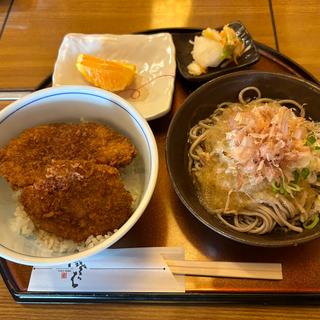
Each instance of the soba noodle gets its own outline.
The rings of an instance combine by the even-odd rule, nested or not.
[[[293,100],[276,100],[268,98],[262,98],[260,90],[255,87],[247,87],[240,91],[237,103],[224,102],[217,106],[216,110],[207,118],[198,122],[189,132],[189,171],[194,180],[200,200],[207,210],[215,214],[225,224],[236,231],[258,234],[265,234],[277,229],[287,231],[302,232],[305,228],[309,229],[314,227],[319,221],[318,214],[320,207],[320,198],[318,189],[320,174],[320,125],[311,121],[306,120],[303,105]],[[246,99],[247,95],[254,93],[255,99]]]

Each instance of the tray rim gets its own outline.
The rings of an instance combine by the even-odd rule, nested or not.
[[[9,269],[5,259],[0,258],[0,273],[11,295],[16,302],[32,304],[45,303],[59,304],[64,303],[68,304],[73,303],[114,303],[118,302],[127,303],[138,303],[189,304],[193,303],[202,304],[252,304],[275,305],[320,305],[320,293],[316,292],[292,292],[294,293],[282,292],[276,293],[272,291],[268,292],[238,293],[236,292],[201,292],[171,293],[138,293],[86,292],[78,292],[75,294],[71,292],[35,292],[23,291],[19,289]],[[308,71],[292,59],[278,51],[258,41],[254,41],[260,54],[275,58],[282,62],[284,67],[288,67],[295,73],[319,86],[320,81]],[[136,34],[151,34],[163,32],[172,33],[177,33],[196,32],[202,30],[199,28],[160,28],[136,32]],[[46,87],[51,83],[52,73],[33,89],[38,90]],[[25,90],[18,88],[14,90]],[[0,91],[9,91],[4,89]]]
[[[284,293],[264,292],[246,293],[200,292],[172,293],[134,293],[94,292],[79,292],[75,294],[71,292],[36,292],[20,291],[17,287],[6,265],[6,259],[0,258],[0,272],[5,283],[12,297],[17,303],[30,304],[37,304],[41,303],[52,304],[66,304],[89,303],[124,303],[173,304],[224,304],[285,305],[320,305],[320,293]]]

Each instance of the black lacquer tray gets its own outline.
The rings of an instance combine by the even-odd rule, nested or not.
[[[186,98],[199,84],[190,83],[177,74],[172,109],[170,113],[163,117],[149,123],[155,135],[159,151],[159,176],[155,192],[150,203],[142,217],[124,238],[117,242],[114,248],[129,247],[184,246],[186,254],[186,259],[195,260],[237,261],[248,262],[278,262],[282,263],[284,279],[280,281],[199,277],[186,277],[186,290],[185,294],[132,293],[88,292],[84,293],[42,292],[28,292],[27,290],[32,268],[0,259],[0,271],[9,291],[17,302],[28,303],[96,303],[106,302],[193,303],[252,303],[285,304],[320,304],[320,278],[317,273],[320,268],[320,260],[317,253],[320,252],[320,238],[296,247],[284,248],[265,248],[251,247],[225,238],[217,234],[205,226],[189,213],[180,201],[173,189],[167,172],[165,156],[165,140],[169,124],[174,114]],[[305,79],[319,85],[318,80],[292,60],[271,48],[255,41],[260,57],[260,61],[248,69],[276,72],[294,75]],[[170,32],[175,34],[199,31],[196,29],[160,29],[148,31],[143,33]],[[50,76],[36,89],[50,85]]]

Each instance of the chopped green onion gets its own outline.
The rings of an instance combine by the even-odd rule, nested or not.
[[[311,133],[307,138],[307,140],[305,144],[305,145],[312,146],[317,140],[314,134],[315,133]]]
[[[292,196],[292,191],[295,192],[300,192],[301,190],[301,188],[297,183],[291,182],[288,184],[283,181],[277,182],[278,181],[273,181],[271,184],[272,190],[274,193],[278,193],[279,192],[280,194],[287,195],[289,192]],[[300,175],[297,170],[296,172],[295,170],[295,180],[300,179]]]
[[[314,149],[316,150],[320,150],[320,146],[315,146]]]
[[[271,187],[272,185],[272,190],[275,194],[276,193],[280,191],[280,187],[278,187],[275,181],[273,183],[272,181]]]
[[[296,184],[298,184],[300,179],[300,175],[298,171],[296,169],[293,173],[294,179],[293,183]]]
[[[305,167],[307,168],[303,168],[301,171],[297,170],[293,171],[293,179],[294,177],[293,183],[294,185],[298,185],[301,181],[303,179],[307,179],[310,173],[310,172],[309,168]]]
[[[310,171],[308,168],[303,168],[301,171],[300,175],[305,179],[307,179],[308,175],[309,177]]]
[[[303,224],[304,228],[310,230],[314,228],[319,222],[319,216],[317,215],[315,215],[312,221],[310,221],[312,222],[308,224],[308,221]]]
[[[288,186],[292,191],[296,191],[297,192],[301,191],[301,189],[299,185],[292,183],[291,182]]]
[[[287,195],[287,191],[284,187],[282,183],[280,186],[280,192],[279,190],[280,194]]]

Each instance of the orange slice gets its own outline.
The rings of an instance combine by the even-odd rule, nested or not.
[[[136,66],[132,64],[106,60],[85,54],[80,54],[77,59],[76,66],[86,80],[90,83],[98,87],[111,91],[119,91],[123,90],[132,83],[135,75],[136,70]]]

